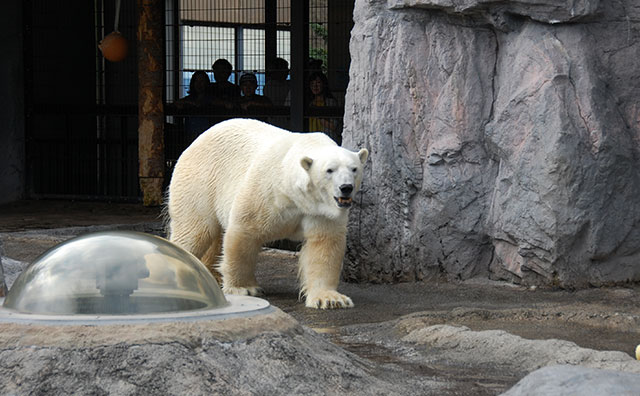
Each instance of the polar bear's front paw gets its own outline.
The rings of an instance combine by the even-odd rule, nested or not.
[[[223,286],[222,290],[224,294],[236,295],[245,296],[249,295],[252,296],[259,296],[263,294],[262,289],[256,286],[254,287],[239,287]]]
[[[354,306],[352,300],[347,296],[332,290],[324,290],[317,292],[307,294],[305,306],[311,308],[323,309],[350,308]]]

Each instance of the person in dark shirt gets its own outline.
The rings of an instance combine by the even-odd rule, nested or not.
[[[232,65],[225,59],[222,58],[215,61],[212,66],[215,82],[210,84],[209,93],[214,99],[216,103],[224,104],[226,108],[231,108],[236,101],[241,97],[239,87],[228,80],[232,72]]]
[[[210,83],[210,79],[205,71],[200,70],[195,72],[194,72],[190,80],[189,89],[186,96],[176,101],[176,106],[179,108],[183,108],[191,106],[198,106],[203,107],[209,105],[211,100],[210,96],[207,93]]]
[[[195,110],[201,112],[209,109],[213,104],[213,99],[208,92],[210,81],[206,72],[201,70],[194,72],[191,78],[189,88],[188,95],[180,99],[175,102],[176,108],[183,110]],[[200,115],[189,115],[184,118],[186,132],[197,135],[206,130],[211,126],[211,122],[206,116]]]

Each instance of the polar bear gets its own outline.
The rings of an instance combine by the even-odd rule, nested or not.
[[[201,135],[182,153],[175,166],[169,187],[167,207],[170,239],[203,260],[210,270],[216,269],[221,273],[223,290],[227,294],[258,295],[260,291],[254,273],[258,253],[266,242],[285,239],[303,242],[300,254],[298,275],[306,306],[321,309],[353,307],[353,300],[337,291],[346,244],[348,211],[361,184],[363,166],[369,156],[366,149],[353,152],[339,146],[323,133],[293,133],[256,120],[233,119],[215,125]]]

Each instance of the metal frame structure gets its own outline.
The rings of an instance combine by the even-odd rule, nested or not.
[[[95,44],[109,32],[115,17],[115,0],[25,0],[23,4],[24,28],[25,121],[26,137],[27,187],[26,195],[30,198],[51,198],[140,201],[141,195],[138,179],[138,83],[136,33],[137,25],[137,5],[135,0],[122,0],[119,29],[130,41],[129,55],[124,61],[117,63],[106,62]],[[337,10],[333,15],[344,11],[344,31],[329,40],[329,77],[332,72],[332,48],[347,46],[353,0],[258,0],[264,7],[261,23],[250,22],[217,23],[213,25],[240,28],[259,28],[264,30],[265,65],[269,65],[278,53],[278,30],[290,30],[290,65],[291,107],[272,110],[268,117],[286,118],[290,129],[304,131],[306,118],[313,114],[306,106],[305,87],[310,38],[309,28],[310,2],[316,7],[327,7],[330,20],[332,6]],[[181,27],[190,20],[181,20],[180,7],[186,1],[198,1],[206,6],[214,0],[164,0],[165,82],[163,87],[167,168],[164,175],[170,175],[172,163],[195,136],[182,136],[180,141],[171,138],[169,128],[175,117],[186,116],[172,108],[172,101],[181,95],[182,68],[180,64],[181,46]],[[51,33],[62,30],[72,44],[68,48],[52,48],[47,44]],[[327,117],[341,118],[343,110],[339,107],[320,111]],[[280,23],[282,7],[290,6],[288,24]],[[224,0],[230,4],[243,4],[254,0]],[[337,52],[335,58],[344,58],[346,54]],[[227,118],[239,115],[230,113]]]

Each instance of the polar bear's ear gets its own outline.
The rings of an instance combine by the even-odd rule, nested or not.
[[[292,175],[295,179],[295,184],[298,189],[304,192],[310,191],[312,185],[311,178],[309,171],[314,160],[306,156],[304,156],[300,161],[301,168],[296,168]]]
[[[300,163],[301,165],[305,170],[309,171],[312,165],[313,161],[314,160],[306,156],[302,158]]]
[[[367,149],[363,148],[358,153],[359,158],[362,164],[363,164],[366,162],[369,153]]]

